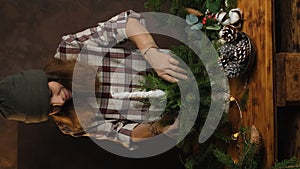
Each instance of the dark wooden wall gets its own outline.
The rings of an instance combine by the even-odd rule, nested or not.
[[[285,1],[275,0],[276,4],[276,42],[276,84],[277,88],[276,97],[277,114],[278,132],[278,159],[281,160],[295,156],[300,158],[300,130],[299,132],[300,124],[300,89],[299,91],[300,83],[300,28],[300,0],[289,0]]]

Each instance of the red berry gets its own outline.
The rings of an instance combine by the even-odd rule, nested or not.
[[[208,18],[211,19],[213,17],[210,15],[208,15]]]

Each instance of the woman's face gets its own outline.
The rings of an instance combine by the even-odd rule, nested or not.
[[[48,85],[50,90],[50,103],[51,107],[59,107],[63,106],[66,102],[72,98],[72,93],[61,84],[57,82],[53,81],[49,82],[48,81]]]

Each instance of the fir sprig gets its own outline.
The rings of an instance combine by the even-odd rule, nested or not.
[[[300,167],[300,160],[295,157],[291,157],[290,159],[287,159],[280,162],[275,163],[273,167],[271,168],[274,169],[299,169]]]

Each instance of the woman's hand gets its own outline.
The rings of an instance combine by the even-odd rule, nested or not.
[[[176,139],[178,136],[180,125],[179,117],[176,117],[176,118],[173,124],[165,126],[161,129],[160,129],[162,134],[163,134],[169,137],[169,138]]]
[[[173,58],[168,54],[161,52],[157,49],[157,46],[153,38],[146,28],[136,19],[132,18],[129,18],[126,27],[126,34],[129,39],[137,45],[137,46],[141,51],[145,58],[154,69],[160,78],[161,78],[172,83],[177,82],[181,79],[187,79],[187,76],[185,75],[186,71],[183,69],[179,67],[179,61]]]
[[[154,69],[155,71],[158,75],[161,78],[172,83],[177,82],[181,79],[182,80],[187,79],[186,72],[187,71],[178,66],[180,62],[172,57],[168,54],[162,52],[157,49],[158,48],[153,47],[141,51],[144,56],[144,57]]]

